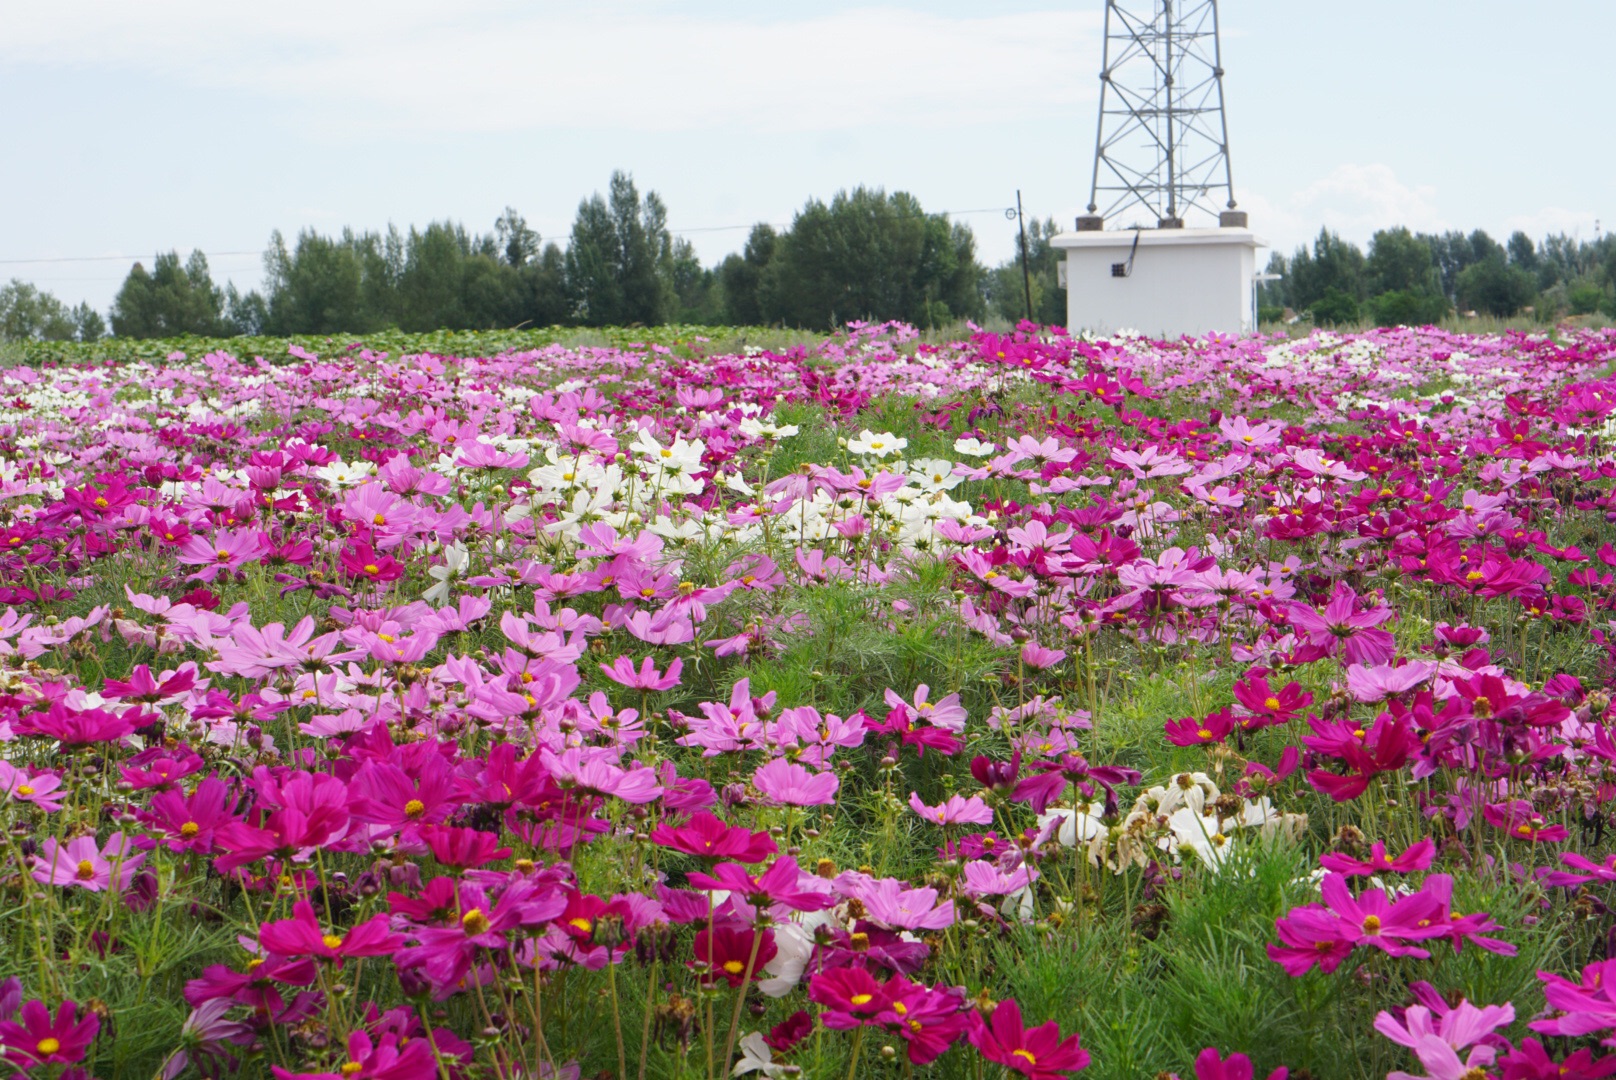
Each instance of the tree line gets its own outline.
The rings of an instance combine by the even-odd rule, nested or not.
[[[290,241],[276,230],[264,254],[263,289],[245,292],[214,282],[203,252],[158,254],[150,268],[137,262],[121,285],[106,321],[84,305],[70,311],[48,294],[16,281],[0,297],[0,333],[13,338],[95,339],[108,331],[119,337],[217,336],[364,333],[390,328],[412,331],[566,325],[593,327],[678,323],[787,326],[827,330],[854,319],[900,319],[924,326],[982,317],[1000,305],[994,274],[978,263],[970,226],[925,210],[913,195],[864,187],[838,193],[829,203],[811,198],[786,229],[754,226],[743,250],[710,267],[701,264],[690,242],[670,234],[664,201],[653,191],[642,194],[629,174],[615,172],[606,191],[581,200],[566,245],[544,240],[515,209],[507,208],[486,234],[447,220],[404,232],[303,231]],[[1039,296],[1054,295],[1054,251],[1043,241],[1037,256],[1047,265]],[[1012,315],[1023,315],[1019,283]],[[1054,235],[1053,221],[1034,233]]]
[[[1067,298],[1057,282],[1061,252],[1050,243],[1058,231],[1052,217],[1027,221],[1028,279],[1015,258],[990,268],[979,263],[971,227],[925,209],[912,194],[862,187],[807,202],[784,230],[763,223],[752,228],[742,250],[704,267],[689,242],[670,233],[664,200],[618,170],[605,191],[581,200],[566,244],[544,240],[515,209],[507,208],[485,234],[451,221],[378,232],[272,234],[264,256],[263,288],[246,292],[214,282],[204,253],[163,253],[130,269],[106,317],[82,303],[72,307],[19,279],[0,289],[0,339],[94,340],[108,333],[121,337],[360,334],[391,328],[408,331],[501,329],[529,326],[646,326],[672,323],[783,326],[827,330],[854,319],[900,319],[925,328],[992,315],[1014,322],[1028,315],[1044,325],[1065,323]],[[1366,252],[1327,229],[1289,257],[1274,252],[1258,297],[1264,322],[1292,309],[1324,324],[1436,322],[1455,310],[1509,317],[1531,307],[1540,319],[1601,311],[1616,318],[1616,237],[1584,241],[1558,234],[1537,243],[1518,231],[1502,246],[1484,232],[1423,234],[1400,227],[1377,231]]]
[[[1502,245],[1482,230],[1470,232],[1416,233],[1399,226],[1374,233],[1366,251],[1323,228],[1310,247],[1299,247],[1289,258],[1275,251],[1266,271],[1277,276],[1259,287],[1259,307],[1264,320],[1278,319],[1285,309],[1310,314],[1316,323],[1341,325],[1369,321],[1382,325],[1419,324],[1438,321],[1455,310],[1508,318],[1530,310],[1540,320],[1551,321],[1565,315],[1616,314],[1616,236],[1606,234],[1588,242],[1561,234],[1537,242],[1518,230]]]

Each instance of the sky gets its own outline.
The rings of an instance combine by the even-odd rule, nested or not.
[[[1002,212],[1020,190],[1027,213],[1069,224],[1089,200],[1104,0],[893,3],[480,0],[296,0],[243,4],[203,0],[0,0],[0,101],[6,101],[5,162],[0,167],[0,281],[20,276],[64,299],[106,309],[133,260],[171,249],[208,252],[216,279],[256,288],[270,231],[381,229],[450,218],[487,232],[504,206],[515,206],[545,238],[565,239],[578,203],[621,167],[667,202],[670,223],[710,265],[741,246],[753,221],[787,225],[806,200],[862,184],[912,192],[929,211],[950,211],[973,226],[984,262],[1010,258],[1015,234]],[[1236,197],[1257,232],[1286,253],[1327,226],[1362,244],[1381,226],[1595,235],[1596,221],[1616,229],[1616,143],[1603,128],[1616,0],[1306,0],[1225,0],[1220,4],[1226,103]]]

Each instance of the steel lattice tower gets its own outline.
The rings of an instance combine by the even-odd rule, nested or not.
[[[1218,225],[1245,226],[1245,214],[1235,211],[1222,83],[1217,0],[1108,0],[1093,176],[1087,217],[1079,219],[1079,229],[1101,229],[1105,221],[1135,210],[1163,228],[1181,227],[1191,212],[1208,214]]]

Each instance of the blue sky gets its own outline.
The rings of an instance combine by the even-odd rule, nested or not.
[[[206,250],[217,276],[253,287],[270,230],[405,227],[448,216],[483,231],[509,203],[546,237],[564,237],[578,202],[621,166],[662,196],[707,263],[741,246],[751,221],[786,222],[805,199],[862,183],[912,191],[929,210],[978,210],[1009,205],[1019,187],[1028,211],[1068,221],[1087,203],[1103,2],[701,3],[278,0],[275,5],[193,0],[0,0],[0,100],[7,102],[7,163],[0,171],[0,280],[16,276],[105,310],[129,265],[126,261],[28,263],[15,260]],[[1382,225],[1593,234],[1596,219],[1616,228],[1616,142],[1603,127],[1616,0],[1356,0],[1225,0],[1223,49],[1236,193],[1256,230],[1286,252],[1327,224],[1361,243]],[[1010,257],[1013,235],[1000,215],[968,213],[987,262]]]

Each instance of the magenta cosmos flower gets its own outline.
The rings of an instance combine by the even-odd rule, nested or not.
[[[1091,1056],[1081,1048],[1078,1034],[1062,1040],[1058,1023],[1053,1020],[1030,1030],[1025,1029],[1018,1003],[1012,998],[999,1003],[990,1017],[984,1020],[978,1012],[969,1013],[968,1039],[986,1059],[1035,1080],[1052,1080],[1086,1068]]]
[[[1254,1070],[1250,1060],[1245,1054],[1233,1053],[1224,1059],[1215,1047],[1206,1047],[1195,1061],[1196,1080],[1253,1080]],[[1288,1068],[1281,1066],[1268,1075],[1267,1080],[1287,1080]]]
[[[691,816],[684,825],[674,826],[660,822],[649,835],[653,843],[699,858],[711,860],[727,859],[743,863],[757,863],[777,852],[777,843],[765,832],[752,832],[742,827],[727,826],[710,812],[700,811]]]
[[[78,1009],[75,1003],[64,1000],[53,1019],[44,1003],[33,999],[22,1006],[19,1021],[0,1021],[0,1045],[6,1048],[5,1058],[24,1067],[46,1064],[64,1064],[81,1061],[99,1031],[100,1017],[94,1013],[87,1013],[82,1020],[78,1019]]]
[[[310,903],[300,900],[295,904],[293,918],[265,924],[260,928],[259,939],[265,950],[275,955],[288,958],[311,957],[339,960],[343,958],[385,955],[395,952],[404,945],[405,938],[388,930],[388,916],[379,914],[343,934],[323,931]]]

